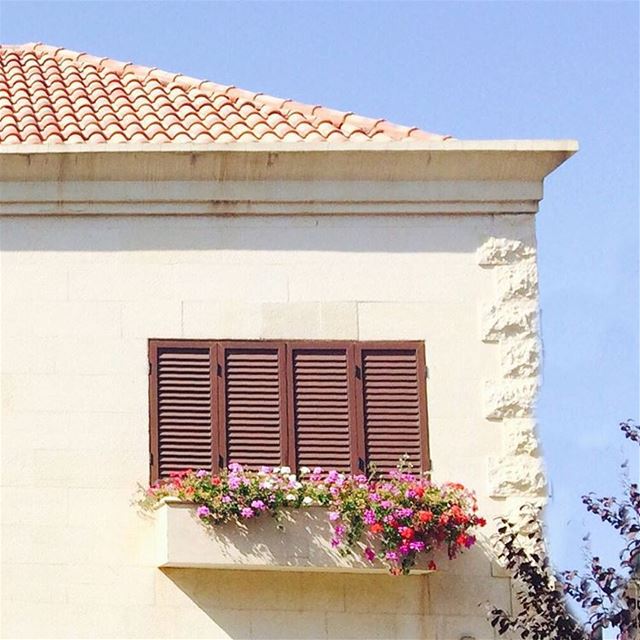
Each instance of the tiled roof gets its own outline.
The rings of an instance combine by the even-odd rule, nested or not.
[[[152,142],[202,143],[261,142],[339,142],[343,141],[444,140],[448,137],[361,116],[273,97],[166,72],[40,44],[0,45],[0,144]]]

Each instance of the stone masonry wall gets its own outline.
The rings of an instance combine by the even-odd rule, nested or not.
[[[148,391],[147,342],[149,338],[420,339],[426,344],[430,450],[435,480],[460,481],[477,491],[482,512],[489,520],[529,497],[541,498],[545,493],[532,416],[539,368],[534,215],[433,216],[417,217],[200,217],[4,218],[0,221],[2,318],[1,331],[2,405],[2,635],[14,638],[415,638],[450,640],[494,638],[480,605],[487,600],[509,609],[510,586],[480,546],[431,575],[405,578],[374,575],[176,569],[161,571],[154,565],[153,522],[140,516],[130,504],[136,485],[148,480]]]

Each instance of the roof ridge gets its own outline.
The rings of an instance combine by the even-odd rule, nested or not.
[[[266,119],[277,112],[286,119],[297,113],[310,120],[311,130],[316,129],[324,123],[328,125],[326,134],[320,134],[326,139],[334,133],[331,129],[336,129],[342,137],[349,139],[352,134],[359,133],[370,139],[379,135],[392,140],[397,140],[410,138],[431,140],[436,139],[445,140],[451,137],[429,133],[416,127],[407,127],[382,119],[371,118],[318,105],[307,104],[258,92],[241,89],[233,85],[225,85],[202,79],[191,77],[179,72],[174,73],[129,62],[125,62],[106,57],[99,57],[86,53],[36,42],[15,45],[0,45],[0,49],[18,52],[33,52],[38,58],[42,55],[50,55],[59,61],[68,60],[82,68],[88,65],[93,66],[98,70],[114,72],[122,78],[131,73],[142,82],[152,79],[161,83],[165,88],[170,89],[175,86],[187,92],[197,90],[205,92],[211,100],[223,93],[236,107],[239,100],[252,103],[259,112],[265,107],[270,113],[261,112],[266,126]],[[294,131],[302,140],[306,137],[288,123],[287,127],[282,127],[277,137],[281,138]],[[233,132],[232,137],[237,139]]]

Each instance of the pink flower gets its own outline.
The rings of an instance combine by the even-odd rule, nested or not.
[[[334,522],[338,520],[339,520],[340,516],[339,512],[331,511],[327,513],[330,521]]]
[[[238,464],[240,463],[233,462],[228,465],[228,469],[232,472],[236,473],[237,472],[242,472],[243,470],[242,465]]]
[[[321,475],[324,471],[322,467],[317,466],[312,470],[313,475],[317,476]]]
[[[222,498],[222,502],[226,504],[233,502],[231,496],[227,495],[224,495]]]
[[[363,515],[363,520],[365,524],[370,525],[374,524],[376,521],[376,516],[374,511],[370,509],[366,509]]]
[[[206,506],[202,505],[204,506],[200,506],[197,510],[197,513],[198,517],[202,518],[207,517],[211,514],[210,509]]]
[[[339,546],[341,541],[336,538],[332,538],[331,540],[331,544],[334,548]]]
[[[265,503],[261,500],[253,500],[251,503],[251,507],[255,509],[261,511],[265,511],[266,507]]]
[[[393,551],[387,551],[385,555],[386,559],[393,561],[395,561],[398,559],[398,555],[397,552]]]
[[[365,557],[369,562],[373,562],[375,558],[375,553],[371,548],[367,547],[366,547],[364,551],[364,555]]]
[[[328,473],[326,480],[331,483],[336,481],[337,480],[339,475],[337,471],[333,470]]]
[[[241,482],[240,478],[234,475],[229,475],[228,480],[228,484],[230,488],[230,489],[234,490],[240,487],[241,483]]]
[[[241,509],[241,513],[242,517],[246,518],[250,518],[254,516],[254,510],[248,507],[245,507]]]
[[[205,477],[205,476],[209,475],[209,472],[207,470],[201,469],[196,472],[196,476],[199,478]]]
[[[424,550],[425,546],[424,542],[420,541],[413,541],[409,543],[409,548],[412,550],[420,552]]]

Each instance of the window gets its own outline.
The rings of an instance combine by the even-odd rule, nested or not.
[[[418,342],[282,341],[151,340],[149,344],[150,374],[150,444],[152,481],[171,472],[189,468],[201,468],[216,471],[233,461],[253,468],[260,465],[334,468],[348,473],[374,469],[384,475],[394,468],[403,455],[416,469],[427,470],[429,462],[428,451],[424,344]]]

